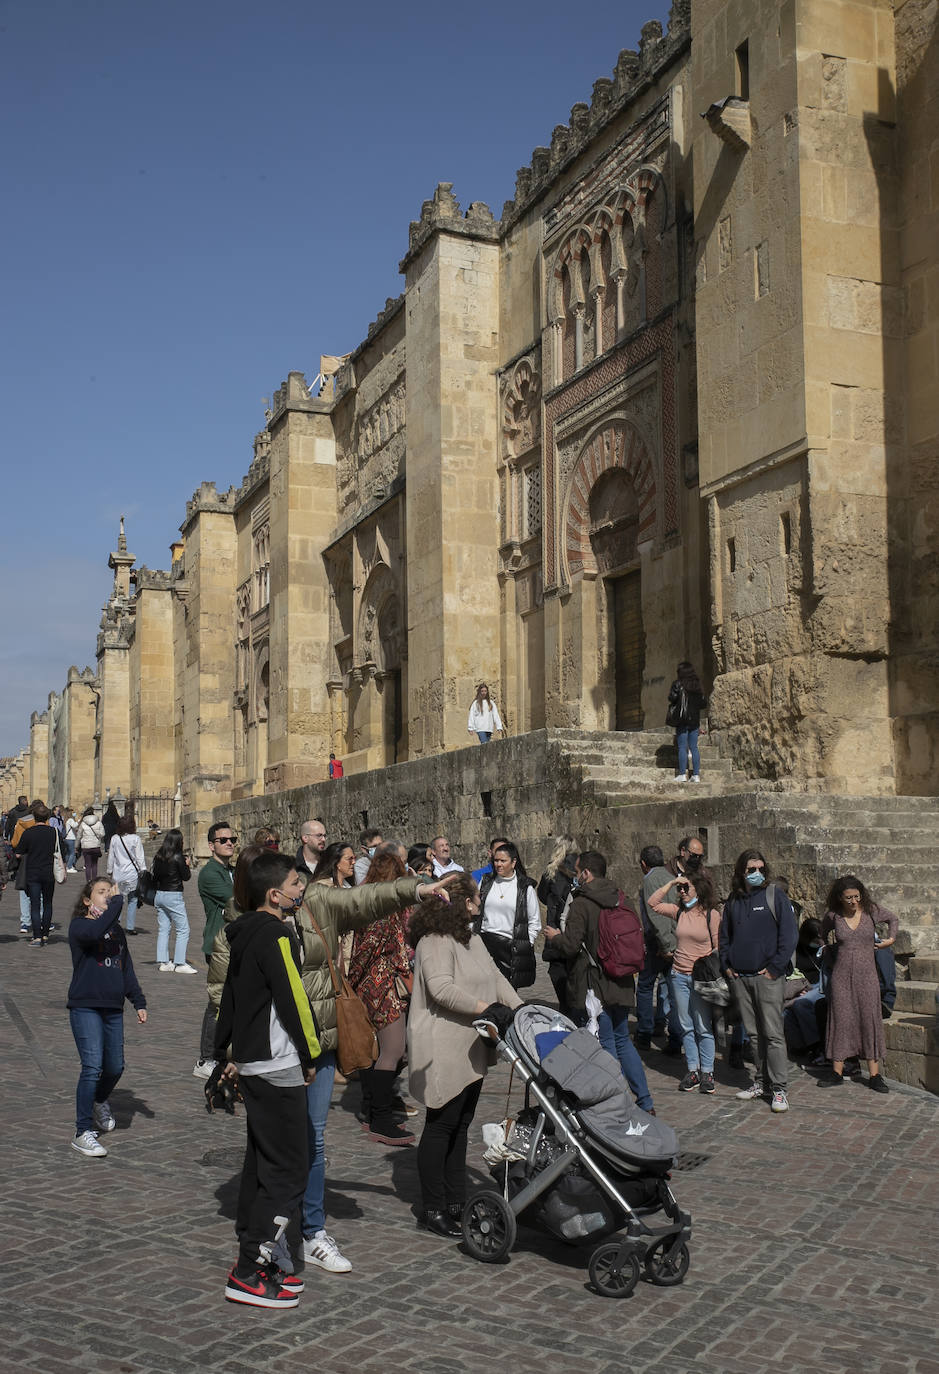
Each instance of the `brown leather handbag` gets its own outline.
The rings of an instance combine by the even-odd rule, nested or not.
[[[353,989],[344,973],[338,973],[329,951],[328,943],[308,905],[306,910],[317,934],[323,943],[335,995],[337,1034],[338,1041],[337,1062],[340,1072],[346,1077],[355,1072],[372,1067],[379,1054],[377,1036],[365,1006]]]

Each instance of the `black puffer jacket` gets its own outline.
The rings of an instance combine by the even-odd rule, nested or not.
[[[480,886],[480,912],[474,924],[474,932],[480,935],[498,969],[515,989],[533,986],[536,979],[537,968],[534,951],[529,939],[527,899],[526,894],[529,889],[535,889],[535,884],[531,878],[517,873],[517,894],[514,927],[511,939],[481,930],[482,917],[485,909],[486,899],[494,880],[493,874],[485,875]]]
[[[560,920],[570,892],[575,870],[577,851],[571,851],[563,860],[552,878],[546,871],[542,876],[537,889],[538,898],[546,906],[546,925],[556,928],[560,928]],[[555,942],[545,940],[542,956],[544,962],[550,963],[563,961],[565,956],[555,948]]]

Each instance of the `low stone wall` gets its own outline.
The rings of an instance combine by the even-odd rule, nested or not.
[[[230,820],[245,843],[260,825],[278,828],[284,850],[296,845],[303,820],[322,816],[330,839],[346,838],[356,845],[358,832],[368,824],[408,844],[447,834],[457,861],[469,869],[483,863],[490,837],[504,833],[516,842],[528,871],[538,877],[559,833],[572,835],[580,848],[597,848],[609,858],[612,876],[630,893],[639,890],[638,853],[645,844],[659,843],[667,857],[675,853],[680,836],[705,830],[710,866],[715,869],[720,892],[726,892],[736,855],[751,844],[765,847],[774,870],[790,874],[795,897],[809,905],[817,900],[814,855],[809,848],[801,850],[775,830],[776,817],[763,809],[767,794],[758,792],[711,797],[689,791],[687,799],[609,808],[582,802],[580,781],[561,742],[543,730],[386,768],[266,796],[240,800],[215,810],[213,818]]]

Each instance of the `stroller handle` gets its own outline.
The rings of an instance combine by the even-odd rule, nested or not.
[[[473,1021],[473,1025],[480,1037],[489,1040],[496,1043],[500,1038],[499,1030],[494,1023],[483,1018],[478,1018]]]

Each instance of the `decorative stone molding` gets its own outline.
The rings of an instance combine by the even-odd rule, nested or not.
[[[591,543],[589,505],[590,495],[600,476],[614,468],[623,468],[632,480],[638,501],[638,537],[640,541],[651,538],[655,521],[655,483],[653,462],[639,431],[625,419],[618,418],[606,423],[592,435],[580,453],[567,493],[564,556],[568,582],[579,573],[596,573],[597,566]]]
[[[509,459],[516,458],[527,453],[538,445],[541,435],[541,396],[542,386],[538,350],[521,359],[501,380],[504,391],[502,425],[503,453]]]
[[[725,143],[735,151],[742,152],[749,148],[751,140],[751,124],[749,102],[739,97],[731,96],[719,102],[715,102],[702,115],[713,132]]]

